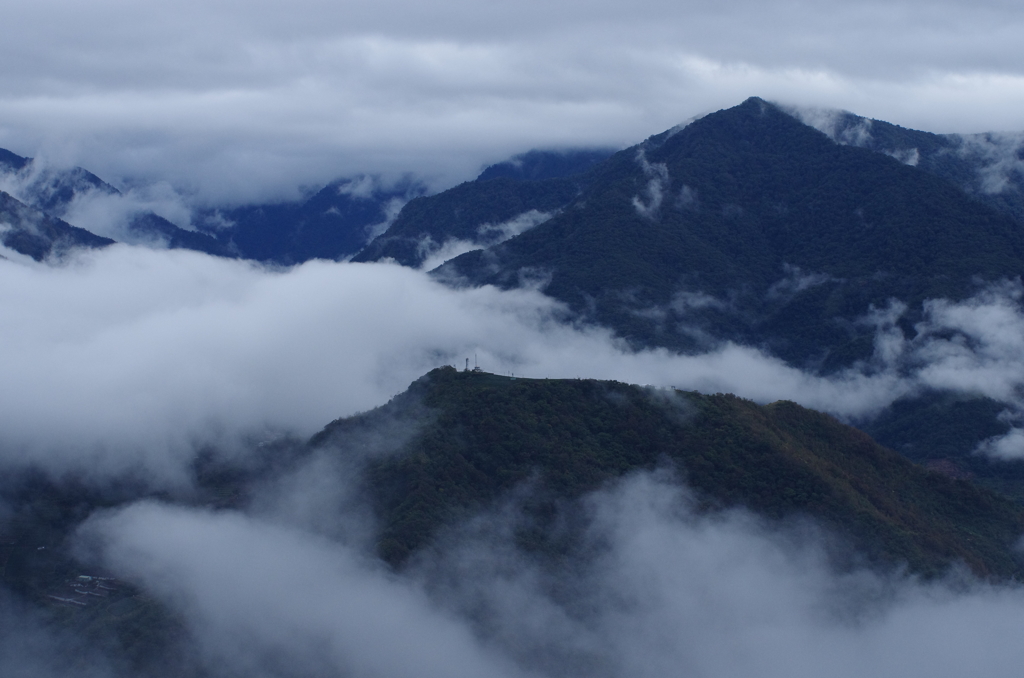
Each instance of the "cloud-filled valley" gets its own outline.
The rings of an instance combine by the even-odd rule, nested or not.
[[[516,500],[456,527],[401,574],[391,572],[370,554],[372,514],[350,491],[357,471],[318,458],[259,491],[248,506],[218,511],[150,501],[97,511],[76,537],[84,571],[96,568],[139,587],[182,618],[186,636],[176,651],[183,666],[218,675],[607,675],[821,675],[960,675],[966,670],[1009,676],[1020,659],[1008,634],[1024,613],[1024,600],[1016,587],[985,584],[962,572],[928,584],[899,571],[836,569],[825,553],[833,538],[810,523],[775,524],[745,513],[695,514],[688,494],[661,476],[636,476],[584,500],[587,548],[561,570],[515,548]],[[488,371],[537,378],[582,376],[739,395],[763,402],[786,398],[848,418],[868,417],[901,396],[932,388],[989,396],[1019,412],[1022,291],[1018,281],[989,286],[965,301],[930,300],[910,337],[897,322],[909,309],[896,300],[862,318],[876,329],[874,358],[826,377],[799,370],[757,349],[727,343],[699,356],[629,348],[605,329],[579,324],[566,309],[536,289],[449,288],[420,270],[393,265],[315,261],[285,269],[184,251],[117,245],[42,264],[12,254],[0,264],[0,371],[4,378],[0,448],[7,473],[39,467],[57,479],[84,477],[92,486],[129,476],[155,488],[188,489],[191,464],[203,450],[216,449],[236,462],[283,435],[307,437],[335,418],[379,406],[433,366],[476,360]],[[43,659],[51,651],[83,653],[74,670],[86,675],[119,675],[116,658],[40,622],[5,637],[25,637],[6,665],[60,673],[66,668]],[[781,270],[775,294],[813,278],[811,272]],[[987,446],[996,455],[1018,456],[1019,431]]]
[[[565,308],[535,290],[450,289],[422,272],[389,264],[351,264],[316,261],[285,270],[186,252],[119,246],[78,255],[60,266],[1,261],[3,321],[0,357],[5,384],[0,442],[5,465],[40,464],[60,474],[64,467],[116,474],[141,466],[161,477],[174,478],[205,443],[231,446],[287,433],[308,436],[335,418],[378,406],[430,369],[445,363],[462,367],[467,356],[490,372],[542,378],[599,378],[709,392],[730,392],[762,402],[787,399],[849,419],[869,417],[899,397],[929,388],[985,395],[1018,412],[1024,375],[1017,360],[1024,323],[1019,282],[992,287],[963,302],[929,301],[915,336],[907,337],[895,322],[906,309],[897,302],[863,319],[875,325],[875,358],[826,377],[802,371],[754,348],[727,343],[705,354],[679,355],[660,349],[632,350],[604,329],[574,323]]]
[[[1017,636],[1024,619],[1024,199],[1024,75],[1018,54],[1024,11],[1002,0],[876,3],[522,3],[296,2],[74,3],[46,0],[7,8],[0,29],[0,541],[0,675],[163,678],[476,676],[490,678],[721,676],[1017,676],[1024,658]]]
[[[79,531],[80,548],[120,577],[138,583],[187,619],[198,663],[234,675],[340,675],[609,676],[717,676],[753,673],[768,676],[955,676],[974,671],[988,676],[1014,675],[1022,655],[1013,633],[1024,614],[1024,594],[1016,587],[991,586],[954,572],[947,580],[925,583],[901,574],[832,569],[822,547],[822,534],[808,523],[776,527],[741,511],[709,516],[694,513],[692,498],[663,476],[641,475],[586,498],[585,554],[557,567],[513,548],[510,530],[515,519],[514,503],[457,528],[414,567],[398,578],[354,548],[264,518],[143,503],[96,515]]]

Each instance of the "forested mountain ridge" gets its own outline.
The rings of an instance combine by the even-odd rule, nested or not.
[[[732,396],[661,390],[594,380],[518,379],[445,367],[434,370],[380,409],[331,423],[310,442],[313,448],[367,459],[363,485],[380,519],[378,551],[386,561],[401,565],[445,526],[489,507],[525,482],[534,489],[527,507],[535,521],[520,539],[540,550],[561,548],[548,528],[555,523],[559,507],[631,473],[670,466],[697,494],[708,509],[743,506],[771,519],[808,516],[847,536],[877,564],[907,563],[913,571],[933,575],[962,560],[979,575],[999,578],[1024,576],[1024,563],[1013,547],[1024,527],[1024,509],[984,489],[925,470],[835,419],[786,401],[763,406]],[[395,441],[395,447],[384,454],[368,454],[364,443],[396,427],[405,430],[418,421],[417,433]]]
[[[873,329],[855,322],[874,305],[880,307],[896,297],[914,311],[926,298],[963,298],[977,290],[978,281],[1012,278],[1024,271],[1024,230],[1008,216],[972,198],[947,181],[877,152],[838,144],[777,107],[755,98],[737,107],[709,115],[679,130],[668,131],[615,155],[593,170],[593,180],[580,196],[549,221],[503,244],[462,255],[442,266],[437,275],[463,284],[517,286],[525,271],[547,278],[545,292],[563,301],[584,317],[612,328],[640,346],[658,345],[685,351],[706,348],[707,341],[731,340],[765,348],[794,364],[834,369],[871,355]]]
[[[194,463],[194,486],[158,492],[128,480],[102,487],[69,477],[56,480],[37,472],[7,475],[0,484],[6,515],[0,534],[0,581],[13,596],[44,611],[50,624],[73,632],[95,647],[111,648],[129,675],[208,675],[176,651],[186,631],[182,618],[143,590],[83,562],[74,537],[84,520],[147,500],[229,514],[255,510],[282,484],[315,470],[331,482],[349,483],[350,500],[369,507],[377,520],[368,522],[371,546],[397,575],[469,520],[512,507],[515,545],[544,562],[586,560],[586,497],[637,474],[652,471],[692,488],[698,511],[710,517],[720,510],[745,509],[757,515],[767,530],[819,525],[833,566],[841,571],[865,566],[935,578],[962,564],[986,581],[1015,581],[1024,577],[1024,560],[1015,546],[1024,530],[1024,508],[982,488],[924,469],[833,418],[784,401],[763,406],[729,395],[660,390],[608,381],[520,379],[445,367],[433,370],[380,408],[334,421],[307,442],[284,440],[255,447],[244,455],[200,455]],[[316,516],[316,524],[333,525],[351,505],[320,504],[315,489],[307,499],[326,514]],[[104,587],[89,594],[96,581]]]
[[[421,196],[409,202],[388,229],[373,240],[352,259],[357,262],[392,260],[406,266],[421,267],[448,243],[457,242],[465,248],[480,248],[499,243],[544,222],[579,195],[582,188],[588,184],[593,173],[614,151],[599,149],[566,149],[550,151],[533,150],[485,168],[476,179],[431,196]]]
[[[533,213],[542,221],[580,194],[581,182],[573,178],[553,178],[541,180],[522,180],[505,177],[497,177],[484,181],[467,182],[435,196],[416,198],[406,205],[388,230],[371,242],[353,258],[356,263],[389,259],[406,266],[419,267],[448,240],[486,241],[488,228],[501,230],[502,225],[522,215]]]
[[[363,176],[333,181],[307,198],[297,201],[239,206],[234,208],[201,210],[195,219],[202,231],[243,258],[285,265],[294,265],[313,259],[344,260],[361,251],[370,241],[390,224],[408,201],[423,194],[427,188],[410,177],[406,177],[391,185],[382,185],[378,177]]]
[[[832,112],[809,109],[790,109],[797,117],[825,133],[837,143],[865,148],[892,156],[900,161],[947,180],[981,201],[1010,216],[1024,227],[1024,134],[991,132],[976,134],[937,134],[910,129],[884,121],[861,117],[847,112]]]

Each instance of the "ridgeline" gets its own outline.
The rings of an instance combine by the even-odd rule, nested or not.
[[[659,390],[607,381],[518,379],[445,367],[432,371],[382,408],[331,423],[310,442],[314,448],[336,448],[340,453],[359,455],[370,431],[385,432],[397,422],[419,422],[420,430],[400,443],[397,451],[368,457],[365,486],[380,519],[379,554],[398,567],[446,526],[491,506],[526,481],[537,487],[536,513],[541,520],[561,505],[634,472],[672,466],[696,493],[705,509],[743,506],[772,519],[807,515],[844,536],[872,562],[890,565],[907,564],[912,572],[935,576],[956,562],[966,563],[977,575],[999,579],[1024,575],[1024,562],[1012,548],[1024,530],[1024,509],[988,490],[924,469],[829,416],[783,401],[764,406],[733,396]],[[554,548],[542,531],[522,538],[539,549]]]

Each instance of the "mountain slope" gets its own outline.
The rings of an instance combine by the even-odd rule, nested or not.
[[[68,217],[76,201],[121,197],[121,191],[81,167],[66,169],[37,168],[33,159],[20,156],[0,148],[0,185],[13,192],[18,200],[57,219]],[[153,244],[174,249],[182,248],[196,250],[220,256],[231,256],[230,250],[205,234],[183,229],[149,210],[137,210],[130,217],[123,231],[117,233],[119,239],[132,243]]]
[[[187,249],[202,252],[216,256],[233,258],[237,255],[231,248],[205,233],[183,229],[157,214],[148,211],[134,215],[127,225],[128,241],[133,244],[146,244],[151,243],[169,249]]]
[[[936,134],[909,129],[883,121],[866,118],[846,112],[793,109],[795,115],[823,132],[838,143],[860,147],[889,155],[905,163],[945,179],[986,204],[1010,216],[1024,227],[1024,135],[1018,133]]]
[[[402,563],[446,525],[486,508],[524,482],[536,486],[533,514],[539,525],[552,521],[560,506],[628,473],[672,464],[709,507],[746,506],[773,519],[807,514],[853,538],[856,545],[877,562],[907,562],[914,571],[934,574],[960,559],[981,575],[1002,577],[1024,575],[1024,564],[1013,548],[1024,527],[1024,510],[994,494],[926,470],[873,442],[868,436],[825,415],[783,401],[764,407],[732,396],[656,391],[614,382],[516,379],[446,368],[435,369],[381,409],[330,424],[310,442],[315,447],[365,457],[367,441],[418,423],[416,434],[395,443],[396,450],[369,457],[366,484],[381,524],[379,551],[390,563]],[[549,533],[542,529],[522,537],[537,548],[553,548]]]
[[[638,344],[694,351],[723,338],[765,347],[793,364],[834,369],[871,356],[873,328],[859,321],[873,304],[881,308],[894,297],[917,309],[924,298],[963,298],[976,289],[977,281],[1011,278],[1024,271],[1024,231],[1011,218],[968,196],[947,181],[879,153],[837,143],[778,108],[757,98],[717,113],[618,153],[594,170],[593,181],[569,206],[549,221],[505,243],[453,259],[437,272],[448,280],[515,287],[526,271],[550,278],[545,290],[589,319],[612,328]]]
[[[575,198],[579,193],[582,182],[576,178],[554,178],[542,180],[521,180],[503,175],[490,179],[467,182],[434,196],[416,198],[406,205],[390,228],[354,257],[353,261],[362,262],[392,259],[403,265],[419,267],[448,241],[455,240],[468,242],[487,241],[490,229],[500,234],[504,226],[519,218],[542,220]]]
[[[75,247],[97,248],[113,244],[113,240],[96,235],[86,230],[73,226],[22,203],[6,193],[0,191],[0,241],[6,247],[39,261],[54,255],[58,256]]]
[[[585,173],[605,160],[614,153],[614,149],[584,148],[559,150],[553,151],[536,149],[515,156],[508,160],[486,167],[477,178],[477,182],[499,178],[507,178],[533,181],[574,176]]]
[[[359,252],[372,238],[389,225],[406,202],[424,192],[424,187],[409,177],[392,186],[383,186],[373,177],[364,176],[332,182],[305,201],[246,206],[225,210],[210,211],[201,215],[200,223],[208,234],[243,257],[289,265],[316,258],[334,260],[345,259]]]
[[[607,159],[613,152],[607,149],[567,149],[559,151],[533,150],[485,168],[477,178],[432,196],[424,196],[411,201],[396,218],[393,224],[352,259],[358,263],[391,259],[405,266],[421,267],[428,263],[434,264],[437,257],[449,258],[461,252],[483,248],[502,242],[543,222],[576,197],[589,181],[591,170]]]

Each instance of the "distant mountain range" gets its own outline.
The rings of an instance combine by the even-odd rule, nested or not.
[[[572,199],[552,208],[562,195],[553,195],[551,181],[528,182],[544,195],[522,205],[553,215],[549,220],[513,239],[458,256],[437,270],[438,277],[462,284],[515,287],[527,280],[542,280],[544,292],[565,302],[583,318],[612,328],[638,346],[662,346],[685,351],[701,350],[727,339],[764,348],[794,364],[829,371],[872,356],[874,328],[854,322],[873,306],[882,307],[893,297],[918,310],[924,298],[963,299],[978,289],[978,282],[1014,278],[1024,270],[1024,226],[1010,213],[975,197],[941,177],[901,162],[887,154],[836,143],[776,106],[753,98],[738,107],[713,114],[619,152],[575,181]],[[494,190],[492,182],[477,182],[425,199],[440,208],[470,212]],[[373,259],[380,244],[404,237],[407,250],[416,239],[440,241],[440,234],[424,229],[410,233],[401,214],[394,227],[355,258]],[[391,246],[379,254],[410,265],[418,263]],[[459,224],[452,238],[464,238],[468,226]]]
[[[424,184],[409,175],[397,181],[384,182],[377,176],[361,175],[334,181],[303,200],[196,210],[188,230],[149,210],[134,209],[109,240],[176,249],[189,249],[225,257],[242,258],[290,266],[312,259],[344,260],[354,256],[385,231],[391,230],[390,238],[406,229],[429,228],[444,242],[462,233],[451,224],[431,224],[433,209],[425,215],[417,215],[418,200],[428,192]],[[503,204],[497,191],[491,191],[488,204],[465,216],[473,236],[482,224],[516,217],[537,205],[554,208],[568,200],[567,183],[546,200],[537,197],[536,182],[579,174],[610,156],[611,150],[587,149],[559,151],[533,151],[486,168],[477,181],[499,179],[509,190],[525,192],[524,198],[507,198]],[[35,161],[0,148],[0,192],[47,217],[65,219],[79,200],[122,196],[119,190],[83,168],[55,169],[36,165]],[[100,242],[83,237],[64,236],[65,246],[95,247]],[[20,240],[11,237],[12,249],[29,255]],[[31,256],[45,256],[49,249],[41,250],[37,243],[31,250]],[[499,241],[503,232],[495,232],[489,242]],[[391,227],[402,214],[402,219],[393,231]],[[406,211],[402,209],[411,201],[415,203]],[[15,231],[21,230],[17,223],[10,224]],[[380,242],[373,251],[383,252]],[[391,256],[390,249],[380,256]]]
[[[940,135],[913,130],[839,111],[788,109],[754,98],[737,107],[714,113],[617,153],[610,149],[534,150],[485,168],[477,179],[428,197],[426,187],[411,176],[389,184],[367,174],[336,180],[302,201],[197,210],[187,230],[146,209],[131,214],[120,239],[289,265],[315,258],[373,261],[387,258],[412,267],[429,263],[449,245],[448,252],[492,248],[584,200],[583,191],[597,181],[590,197],[623,190],[635,214],[607,214],[605,219],[634,221],[637,215],[670,227],[682,223],[668,206],[708,220],[707,209],[730,211],[733,223],[743,210],[746,227],[725,226],[715,240],[698,244],[711,250],[771,245],[791,273],[797,268],[812,276],[821,256],[807,258],[772,237],[799,239],[799,232],[771,233],[772,205],[755,204],[754,195],[773,196],[776,211],[798,199],[826,201],[844,196],[824,179],[808,182],[822,163],[828,164],[831,180],[838,182],[882,170],[878,159],[858,168],[840,166],[853,161],[852,148],[863,148],[939,178],[1020,225],[1024,223],[1024,134]],[[119,196],[119,190],[83,168],[54,169],[0,148],[0,187],[16,200],[53,218],[64,219],[75,201],[94,195]],[[735,266],[714,274],[681,260],[675,262],[704,294],[747,283],[735,276]],[[592,293],[584,281],[565,281],[564,274],[538,253],[520,267],[551,272],[554,296],[567,298]],[[926,202],[935,186],[914,185],[905,173],[889,190],[893,199]],[[621,273],[625,286],[656,299],[665,295],[627,266]],[[650,342],[651,327],[631,327],[619,316],[611,324],[630,337]],[[756,256],[762,278],[783,275],[778,262]],[[942,212],[938,221],[952,228],[951,220],[980,218],[959,213],[968,208],[960,203],[957,214]],[[512,260],[491,276],[507,282],[518,277]],[[611,322],[617,304],[602,302],[594,319]],[[824,212],[815,218],[843,223],[847,232],[851,216]],[[684,331],[681,338],[659,337],[656,344],[693,344]],[[466,257],[447,272],[468,273],[473,257]],[[768,174],[741,167],[748,162],[771,165]],[[814,233],[837,250],[845,250],[846,243]],[[618,269],[631,256],[626,248],[609,268]],[[844,199],[856,201],[851,191],[872,191],[870,183],[849,189]],[[812,127],[846,151],[829,149]],[[899,257],[895,250],[882,255],[883,243],[873,241],[880,256]],[[929,249],[956,248],[955,242],[939,242]],[[760,120],[747,114],[755,108],[768,114]],[[494,250],[509,255],[522,244]],[[912,238],[912,223],[897,230]],[[887,214],[881,225],[904,218]],[[662,254],[670,265],[679,252]],[[721,269],[720,257],[704,267]],[[581,261],[565,261],[565,267],[577,269]],[[752,243],[753,229],[766,243]],[[599,223],[585,233],[603,230]],[[935,210],[918,219],[936,217]]]
[[[378,177],[360,176],[334,181],[304,201],[245,206],[228,209],[200,211],[195,220],[198,228],[241,257],[279,264],[291,265],[314,259],[342,260],[356,254],[373,238],[388,228],[409,200],[425,193],[425,187],[413,178],[406,177],[394,184],[384,185]]]
[[[40,210],[34,209],[15,199],[8,194],[0,191],[0,242],[6,247],[39,261],[52,256],[59,256],[72,249],[80,247],[102,247],[115,243],[111,239],[98,236],[86,230],[71,225]]]
[[[101,247],[113,243],[115,239],[95,235],[77,227],[69,232],[63,219],[78,201],[89,198],[120,196],[122,192],[83,168],[57,169],[37,165],[34,160],[0,148],[0,188],[0,192],[9,207],[9,238],[3,238],[5,246],[39,260],[58,250],[74,247]],[[231,252],[208,236],[181,228],[151,211],[140,210],[130,214],[123,226],[121,239],[130,243],[157,244],[162,247],[191,249],[221,256],[229,256]],[[54,230],[41,233],[31,225],[48,221],[65,226],[54,226]]]
[[[838,112],[795,111],[753,98],[620,150],[533,151],[485,169],[478,178],[432,196],[414,177],[390,184],[368,175],[335,181],[301,201],[198,211],[186,229],[144,208],[128,214],[120,231],[126,240],[287,265],[313,259],[389,261],[426,270],[450,286],[535,287],[566,305],[580,322],[605,325],[636,347],[699,353],[731,341],[757,347],[819,377],[872,361],[876,328],[863,318],[896,300],[906,307],[892,322],[912,337],[926,299],[966,300],[989,284],[1018,279],[1024,269],[1024,149],[1014,135],[938,136]],[[586,498],[636,474],[653,473],[692,490],[696,515],[745,508],[767,529],[820,525],[829,568],[850,573],[864,566],[928,579],[962,565],[987,582],[1024,580],[1024,462],[1000,462],[972,453],[979,442],[1010,430],[998,401],[939,389],[897,401],[862,431],[786,400],[762,405],[730,395],[712,395],[585,379],[522,379],[444,366],[424,375],[382,407],[332,422],[310,440],[276,439],[225,455],[205,447],[192,462],[188,482],[157,492],[129,476],[108,482],[22,470],[0,477],[0,592],[88,646],[111,653],[115,675],[210,676],[184,648],[194,632],[152,593],[81,567],[72,536],[91,514],[146,499],[178,506],[257,514],[275,485],[310,469],[343,469],[365,521],[375,565],[399,581],[422,557],[476,518],[505,511],[516,516],[507,550],[569,572],[588,559]],[[6,248],[42,262],[78,247],[106,247],[114,242],[64,221],[85,199],[122,199],[126,195],[84,169],[52,170],[4,150],[0,153],[0,239]],[[338,515],[317,516],[318,524],[333,525]]]
[[[432,196],[411,176],[390,185],[371,175],[338,180],[301,201],[195,212],[188,231],[149,211],[133,215],[127,230],[132,239],[286,265],[317,258],[363,262],[388,260],[429,271],[452,286],[535,286],[567,305],[580,321],[607,326],[634,345],[700,353],[727,341],[757,347],[802,369],[825,375],[873,359],[877,327],[864,318],[896,300],[905,307],[895,326],[912,338],[926,299],[964,300],[993,282],[1018,279],[1024,269],[1024,134],[936,135],[842,112],[787,108],[753,98],[617,151],[596,149],[529,152],[485,169],[477,178]],[[5,198],[6,246],[39,259],[68,246],[101,246],[110,243],[60,220],[75,201],[91,193],[115,196],[118,190],[85,170],[50,171],[5,150],[0,153],[0,185],[19,189]],[[989,473],[969,454],[980,441],[1010,430],[997,402],[937,392],[906,401],[864,426],[881,440],[921,460],[954,458],[963,473]],[[925,446],[914,432],[947,431]]]

